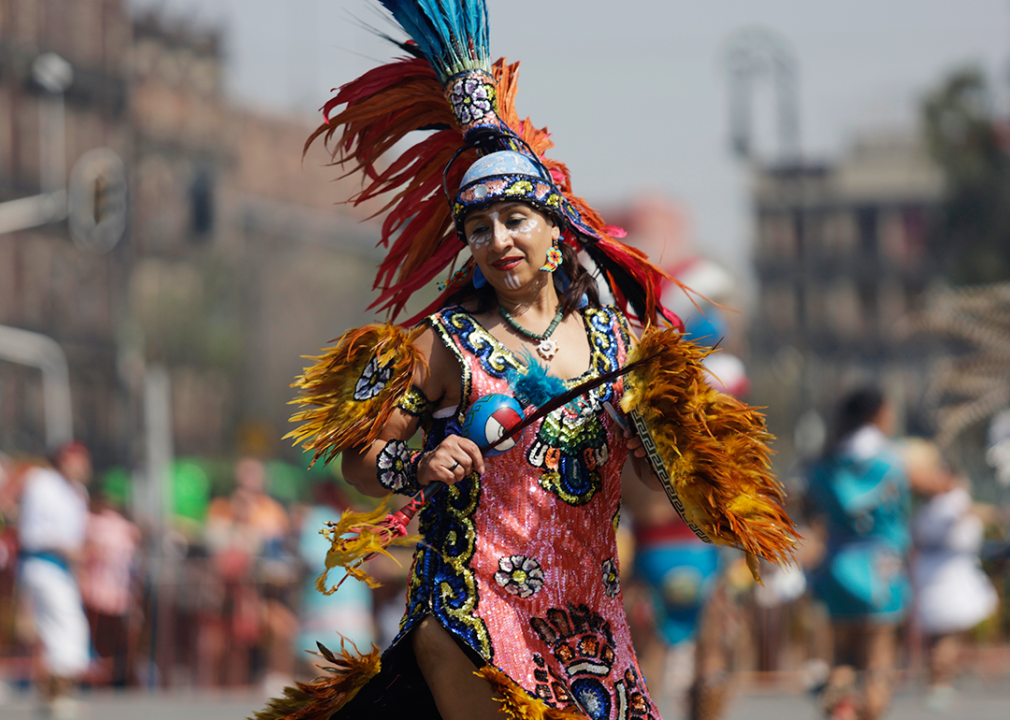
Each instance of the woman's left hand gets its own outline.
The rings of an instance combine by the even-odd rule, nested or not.
[[[629,428],[624,430],[624,435],[629,453],[638,459],[644,459],[647,455],[644,445],[640,438]]]
[[[646,485],[655,489],[661,489],[662,485],[652,466],[651,462],[647,459],[647,454],[642,440],[629,428],[624,430],[624,434],[632,465],[636,474]]]

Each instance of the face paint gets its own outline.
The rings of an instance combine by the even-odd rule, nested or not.
[[[539,253],[539,242],[544,239],[549,242],[552,229],[547,228],[547,218],[529,208],[517,208],[513,203],[507,203],[500,210],[489,208],[473,218],[470,223],[471,231],[467,235],[467,241],[474,256],[479,262],[495,262],[505,257],[513,258],[519,252],[525,260],[517,264],[509,262],[510,267],[500,269],[501,287],[510,291],[520,290],[529,279],[527,275],[530,252]]]
[[[514,238],[528,240],[539,225],[539,219],[534,216],[524,218],[520,223],[513,227],[509,227],[503,223],[499,223],[499,212],[493,211],[488,213],[489,227],[485,229],[468,236],[468,243],[475,248],[481,248],[490,243],[499,231]]]
[[[493,238],[499,215],[499,213],[495,211],[489,213],[489,228],[473,234],[468,237],[468,241],[471,247],[479,249],[490,243],[491,239]]]
[[[521,222],[518,226],[513,229],[513,234],[524,239],[529,239],[534,231],[540,223],[536,217],[528,217]]]

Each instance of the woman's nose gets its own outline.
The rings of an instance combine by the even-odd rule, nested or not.
[[[510,247],[512,244],[512,239],[511,234],[506,226],[502,223],[496,220],[492,227],[492,244],[496,250]]]

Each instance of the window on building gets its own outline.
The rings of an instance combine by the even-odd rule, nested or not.
[[[792,214],[785,212],[768,212],[761,217],[761,235],[762,255],[773,258],[793,258],[795,242],[795,229]]]
[[[880,243],[882,255],[893,263],[903,263],[906,259],[905,227],[903,214],[900,209],[891,209],[881,213],[880,222]]]
[[[841,338],[850,338],[855,336],[860,332],[861,326],[860,311],[858,297],[854,285],[851,281],[845,280],[836,284],[828,290],[830,306],[830,314],[834,333]]]
[[[879,246],[878,229],[878,212],[876,208],[870,207],[866,207],[856,210],[856,221],[858,230],[859,252],[864,258],[877,258]]]
[[[827,255],[832,256],[846,255],[853,245],[856,232],[854,216],[846,210],[836,210],[826,215],[823,232],[823,246]]]
[[[764,295],[764,301],[765,313],[770,327],[781,333],[792,333],[796,328],[796,298],[793,288],[786,284],[775,283],[767,288]]]
[[[195,174],[190,187],[190,229],[192,240],[197,243],[206,241],[212,233],[214,222],[214,189],[212,176],[208,170],[200,169]]]
[[[880,301],[878,289],[875,283],[865,279],[858,285],[859,307],[859,313],[861,317],[862,331],[866,333],[876,333],[879,329]]]
[[[905,261],[917,265],[922,261],[925,253],[927,238],[927,211],[922,207],[908,207],[903,212],[904,233],[903,233]]]

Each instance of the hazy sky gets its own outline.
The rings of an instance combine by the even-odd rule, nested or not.
[[[1010,0],[716,0],[685,2],[674,0],[489,0],[492,55],[523,61],[517,103],[519,114],[551,129],[556,145],[552,156],[569,164],[576,193],[605,208],[647,188],[668,195],[688,208],[697,245],[737,268],[743,267],[750,231],[746,173],[728,151],[728,94],[723,59],[728,41],[741,30],[758,25],[783,37],[799,61],[803,149],[808,156],[830,157],[841,152],[857,132],[914,126],[919,98],[952,68],[977,63],[994,77],[1004,95],[1010,73]],[[160,6],[166,14],[225,29],[231,91],[238,100],[268,108],[314,112],[329,95],[330,89],[391,58],[396,50],[360,27],[355,19],[386,28],[368,0],[129,0],[136,6]],[[756,105],[759,149],[775,150],[771,85],[758,86]]]

